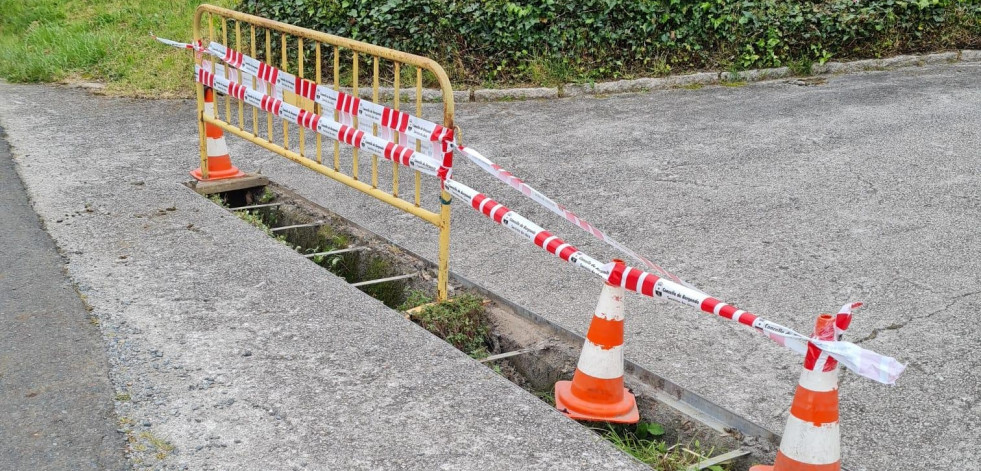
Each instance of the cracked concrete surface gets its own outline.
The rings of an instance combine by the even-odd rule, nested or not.
[[[903,321],[897,322],[881,328],[874,328],[870,334],[854,342],[854,343],[859,344],[876,338],[880,332],[890,330],[897,330],[907,326],[911,322],[924,319],[928,319],[939,313],[946,312],[965,298],[981,294],[981,291],[975,291],[957,295],[951,298],[949,302],[944,306],[926,314],[920,317],[911,317]]]
[[[911,365],[894,388],[844,373],[841,390],[843,464],[852,470],[907,469],[980,469],[975,452],[981,444],[979,325],[974,318],[981,305],[975,293],[981,285],[981,252],[977,243],[981,221],[981,177],[977,161],[981,142],[981,64],[966,63],[828,77],[827,83],[804,87],[786,79],[744,86],[661,91],[646,94],[515,103],[466,103],[456,107],[464,141],[610,234],[714,296],[805,332],[819,312],[833,311],[846,302],[863,301],[847,336]],[[681,306],[631,295],[627,302],[627,356],[649,369],[779,433],[782,429],[802,360],[752,332]],[[34,134],[72,146],[76,140],[106,139],[106,148],[124,145],[108,138],[99,121],[58,117],[58,109],[93,110],[138,138],[124,152],[139,151],[160,184],[185,179],[182,171],[194,165],[196,138],[192,102],[151,102],[98,98],[60,88],[4,86],[0,116],[22,147],[31,148]],[[547,255],[460,205],[454,205],[451,269],[569,329],[584,334],[600,287],[596,279]],[[425,256],[435,258],[435,232],[425,224],[235,138],[229,138],[233,159],[243,170],[258,170],[314,201]],[[617,255],[459,159],[454,176],[512,207],[601,260]],[[84,154],[101,172],[79,175],[96,191],[116,174],[126,181],[136,165],[89,153]],[[72,196],[43,181],[42,170],[22,167],[29,187],[56,207]],[[434,184],[428,181],[422,204],[435,207]],[[369,159],[362,158],[361,175],[370,174]]]

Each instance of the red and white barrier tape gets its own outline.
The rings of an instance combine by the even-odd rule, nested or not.
[[[488,159],[474,149],[454,144],[450,146],[463,153],[480,168],[523,194],[543,207],[560,216],[579,228],[644,265],[662,276],[695,289],[697,289],[685,282],[675,275],[620,243],[607,234],[600,230],[561,205]]]
[[[791,350],[805,355],[809,344],[813,344],[848,368],[860,375],[887,384],[893,384],[906,367],[893,358],[877,354],[849,342],[839,341],[823,341],[812,339],[784,326],[767,320],[672,280],[618,263],[603,264],[548,232],[540,226],[485,195],[455,180],[450,179],[445,182],[445,189],[452,195],[468,203],[471,208],[529,240],[537,246],[565,261],[584,269],[608,282],[647,296],[658,297],[681,303],[753,328]],[[837,317],[836,328],[842,333],[850,321],[852,308],[857,304],[846,304]]]
[[[382,138],[391,142],[393,133],[398,133],[402,145],[417,144],[422,152],[442,162],[442,166],[448,169],[452,168],[452,151],[448,145],[454,140],[453,130],[432,122],[389,107],[374,103],[297,76],[213,41],[206,48],[199,44],[181,43],[154,36],[160,42],[174,47],[189,49],[218,58],[231,67],[239,70],[263,83],[270,83],[274,85],[273,97],[282,100],[284,90],[316,102],[329,110],[337,111],[342,124],[354,127],[354,117],[358,118],[358,127],[374,124],[379,126]]]
[[[444,179],[448,177],[448,170],[433,159],[409,148],[366,133],[365,132],[295,106],[229,79],[219,72],[214,73],[200,66],[195,66],[195,81],[212,88],[217,92],[232,96],[248,104],[343,143],[360,148],[426,174]]]
[[[650,297],[659,297],[684,304],[753,328],[793,351],[806,355],[810,347],[818,348],[857,374],[887,384],[893,384],[906,367],[893,358],[881,355],[839,339],[851,321],[851,311],[861,303],[846,304],[836,317],[836,341],[816,340],[723,302],[685,284],[663,269],[657,270],[661,276],[618,263],[603,264],[510,209],[466,185],[452,179],[447,167],[426,156],[405,147],[304,110],[225,78],[223,73],[214,74],[198,65],[194,71],[197,81],[252,105],[341,142],[359,147],[443,180],[445,189],[452,195],[466,201],[470,207],[529,240],[544,250],[609,282]],[[584,221],[474,151],[452,144],[452,131],[447,130],[439,136],[450,148],[459,150],[498,178],[595,236],[608,243],[612,240]],[[257,79],[279,84],[284,89],[306,96],[313,93],[315,98],[322,88],[334,93],[336,101],[330,108],[360,115],[361,103],[372,103],[364,109],[375,109],[376,104],[315,85],[311,92],[302,78],[284,81],[278,68],[275,73],[263,68],[263,76],[256,75]],[[247,56],[225,49],[221,60],[251,75],[245,65]],[[397,130],[403,128],[402,123],[415,117],[390,114],[385,123]],[[201,51],[199,47],[156,38],[166,44]],[[321,104],[329,103],[331,93],[323,92]],[[283,85],[288,82],[293,83],[292,89]],[[256,74],[264,63],[255,66]],[[381,107],[382,115],[387,108]]]
[[[670,272],[635,252],[504,169],[494,163],[475,150],[458,145],[454,142],[452,130],[424,119],[337,91],[296,76],[218,43],[212,41],[207,48],[156,38],[161,42],[176,47],[192,49],[210,54],[260,81],[275,84],[274,97],[281,99],[283,89],[319,103],[327,109],[337,110],[344,124],[353,126],[353,116],[359,117],[359,125],[370,123],[379,125],[383,131],[381,136],[387,140],[392,138],[385,131],[398,132],[402,137],[399,142],[407,143],[406,136],[410,136],[422,144],[420,151],[437,159],[442,158],[444,167],[452,168],[452,150],[460,151],[479,167],[564,219],[662,276],[692,288],[697,289]]]
[[[194,50],[198,52],[205,52],[204,48],[201,46],[200,41],[198,44],[186,43],[182,43],[175,41],[163,38],[158,37],[152,33],[149,35],[154,39],[162,43],[176,48],[185,49],[189,49]]]

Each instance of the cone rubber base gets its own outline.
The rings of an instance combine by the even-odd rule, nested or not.
[[[797,470],[816,471],[841,471],[841,464],[840,459],[834,463],[820,464],[813,464],[801,463],[791,459],[786,456],[782,452],[778,451],[774,465],[756,465],[750,468],[750,471],[793,471]]]
[[[246,175],[244,172],[240,171],[237,167],[231,166],[231,168],[224,170],[211,170],[207,179],[203,179],[201,168],[197,168],[189,172],[191,176],[200,181],[207,181],[242,177]]]
[[[560,381],[555,384],[554,395],[557,409],[569,417],[576,420],[609,422],[630,424],[639,422],[640,418],[638,409],[634,395],[630,393],[628,389],[624,387],[624,397],[619,403],[611,404],[598,404],[588,403],[572,395],[571,389],[572,381]]]

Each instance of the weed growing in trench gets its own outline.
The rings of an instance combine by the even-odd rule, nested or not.
[[[264,222],[262,217],[256,212],[249,211],[236,211],[235,215],[241,219],[264,231],[264,232],[271,237],[275,237],[269,226]]]
[[[405,302],[398,306],[398,310],[402,311],[406,311],[425,304],[431,303],[433,299],[426,291],[413,289],[407,293]]]
[[[679,443],[670,446],[664,441],[659,439],[666,433],[662,425],[654,423],[640,422],[635,425],[606,424],[599,427],[593,427],[593,430],[624,452],[649,465],[656,470],[672,471],[679,470],[686,470],[693,465],[708,458],[714,453],[714,449],[704,450],[698,439],[686,445]],[[706,469],[713,471],[727,471],[727,467],[720,465],[714,465]]]
[[[485,320],[484,306],[481,298],[471,295],[464,295],[457,298],[441,303],[425,307],[416,317],[416,321],[423,327],[474,358],[484,358],[489,354],[487,349],[489,328]]]
[[[329,225],[319,227],[314,236],[316,242],[311,246],[303,248],[306,253],[319,253],[332,251],[346,248],[350,245],[348,235],[337,232]],[[347,258],[342,254],[337,255],[317,255],[310,258],[315,263],[337,275],[344,277],[344,274],[351,271],[353,256],[349,254]]]
[[[276,197],[275,193],[268,187],[263,187],[263,191],[258,199],[258,204],[265,204],[269,203],[275,199]]]

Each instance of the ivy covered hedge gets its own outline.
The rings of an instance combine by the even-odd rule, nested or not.
[[[292,24],[431,57],[441,62],[457,83],[548,83],[660,75],[668,72],[710,68],[735,70],[787,65],[804,71],[812,63],[833,59],[864,58],[941,49],[981,47],[981,0],[529,0],[525,1],[485,0],[241,0],[240,10]]]

